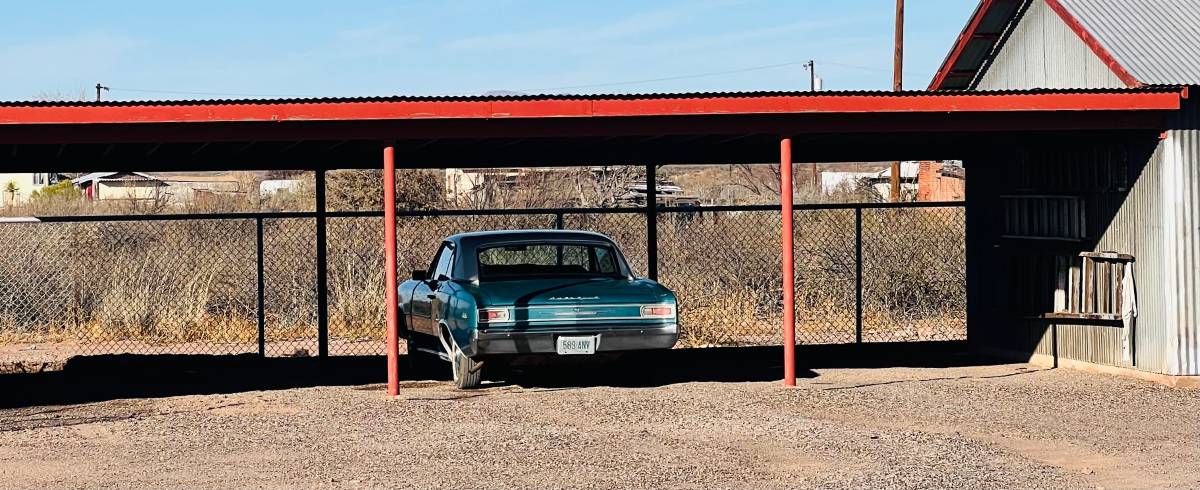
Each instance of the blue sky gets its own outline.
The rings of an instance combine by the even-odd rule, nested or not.
[[[475,94],[497,90],[582,93],[621,92],[781,90],[807,89],[808,75],[801,63],[814,58],[826,89],[889,89],[890,82],[893,0],[775,0],[603,1],[537,0],[447,1],[263,0],[156,1],[10,0],[0,21],[0,100],[29,99],[49,94],[76,97],[99,81],[114,88],[106,99],[206,98],[214,96],[186,92],[258,96],[339,96],[409,94]],[[911,0],[907,1],[905,88],[924,89],[976,4],[974,0]],[[687,77],[773,65],[785,65],[709,76]],[[672,78],[640,84],[619,82]]]

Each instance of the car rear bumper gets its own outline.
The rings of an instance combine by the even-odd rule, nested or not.
[[[561,336],[581,336],[598,335],[599,339],[596,345],[597,352],[607,352],[654,349],[668,349],[674,346],[678,338],[677,323],[662,324],[632,327],[628,326],[614,327],[572,327],[540,328],[536,331],[516,330],[477,331],[473,344],[474,355],[509,354],[555,354],[557,338]]]

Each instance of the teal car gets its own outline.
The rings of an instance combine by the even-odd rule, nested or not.
[[[517,356],[593,356],[602,353],[649,349],[670,349],[678,340],[676,295],[655,281],[634,276],[616,244],[606,236],[592,232],[557,230],[473,232],[450,236],[443,241],[427,269],[412,271],[412,278],[398,286],[400,317],[409,342],[410,353],[435,355],[450,362],[455,383],[460,388],[477,388],[488,365],[505,363]]]

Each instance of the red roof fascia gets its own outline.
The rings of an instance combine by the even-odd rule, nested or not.
[[[980,24],[994,3],[994,0],[982,0],[976,9],[968,23],[958,37],[930,84],[928,90],[939,90],[944,82],[950,75],[952,68],[970,41],[975,36]]]
[[[1090,34],[1078,20],[1066,10],[1059,0],[1045,0],[1046,3],[1081,39],[1113,72],[1119,79],[1129,87],[1141,87],[1143,84],[1131,75],[1111,54],[1108,50],[1103,47],[1095,37]]]
[[[1123,91],[1098,91],[1019,93],[911,93],[839,94],[738,97],[603,98],[463,101],[387,101],[306,103],[290,102],[236,102],[215,104],[125,105],[19,106],[0,107],[0,125],[61,124],[243,122],[407,120],[434,119],[476,119],[628,117],[777,114],[898,113],[994,112],[1003,111],[1096,111],[1173,110],[1179,108],[1181,93],[1177,90],[1135,92]]]

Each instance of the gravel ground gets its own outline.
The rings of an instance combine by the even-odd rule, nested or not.
[[[204,487],[337,488],[382,487],[756,488],[777,487],[822,488],[1125,488],[1200,487],[1200,391],[1171,389],[1128,379],[1015,365],[937,367],[813,368],[792,390],[750,371],[683,382],[654,364],[632,363],[622,370],[570,367],[553,369],[555,379],[518,378],[514,384],[492,384],[478,391],[458,392],[444,380],[405,380],[400,398],[386,398],[381,384],[326,386],[148,398],[118,398],[63,405],[34,404],[0,410],[0,487],[26,488],[95,487]]]
[[[68,342],[0,343],[0,374],[19,373],[35,373],[59,370],[73,357],[90,354],[105,353],[164,355],[231,354],[257,353],[258,347],[257,342],[243,343],[193,342],[162,344],[124,340],[119,342],[88,344]],[[331,355],[383,355],[386,351],[386,345],[380,341],[336,339],[330,339],[328,347]],[[317,348],[316,339],[309,340],[275,341],[267,342],[264,347],[270,357],[304,357],[315,355]]]

